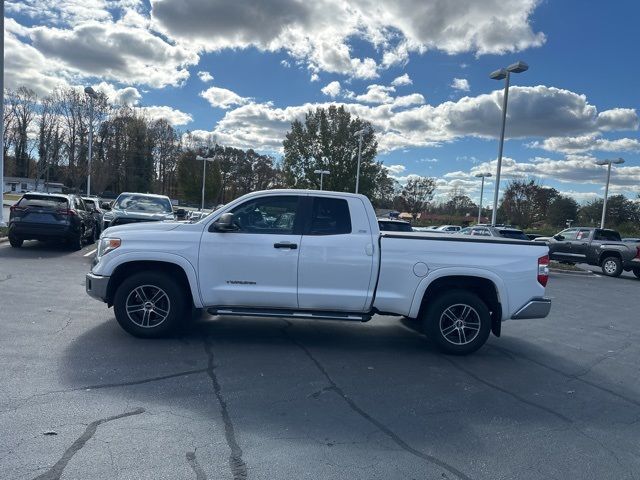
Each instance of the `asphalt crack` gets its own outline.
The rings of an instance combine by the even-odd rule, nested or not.
[[[206,371],[211,380],[216,398],[218,402],[225,429],[225,436],[227,444],[230,450],[229,463],[233,480],[243,480],[248,478],[247,467],[242,457],[243,452],[237,441],[234,426],[229,414],[226,401],[223,396],[221,387],[215,371],[214,355],[211,343],[208,337],[204,342],[204,347],[208,360],[208,366]]]
[[[193,470],[196,475],[196,480],[207,480],[207,476],[203,469],[198,462],[196,455],[196,451],[191,452],[186,452],[186,458],[188,463]]]
[[[543,411],[557,418],[563,422],[569,424],[573,424],[573,420],[566,416],[554,410],[529,400],[494,383],[482,378],[471,371],[463,367],[456,362],[445,356],[441,357],[455,368],[469,376],[478,382],[482,384],[509,396],[520,402]]]
[[[290,334],[288,330],[291,325],[289,321],[285,320],[285,326],[282,331],[286,338],[302,350],[331,385],[320,391],[333,391],[355,412],[364,419],[373,425],[406,452],[441,468],[463,480],[472,480],[468,476],[456,468],[444,461],[432,455],[427,454],[418,450],[410,445],[392,430],[381,422],[370,415],[359,406],[337,385],[328,372],[307,347]],[[446,477],[445,473],[441,474]]]
[[[626,396],[608,388],[586,379],[582,378],[587,372],[582,372],[578,374],[570,374],[565,372],[558,368],[551,366],[522,354],[505,348],[492,345],[491,347],[507,356],[519,358],[535,364],[558,374],[566,378],[577,381],[609,394],[634,405],[640,408],[640,401],[630,397]]]
[[[64,470],[69,462],[76,453],[84,447],[88,440],[90,440],[96,432],[99,425],[127,417],[141,414],[145,412],[145,408],[138,408],[132,411],[98,420],[91,422],[86,428],[83,434],[66,450],[61,458],[48,470],[42,474],[34,478],[34,480],[59,480]]]

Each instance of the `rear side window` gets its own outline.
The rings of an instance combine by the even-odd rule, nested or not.
[[[351,233],[352,229],[348,204],[347,200],[327,197],[317,197],[313,199],[312,215],[308,235],[330,235],[347,234]]]
[[[29,207],[53,209],[68,209],[68,204],[67,199],[63,197],[54,197],[42,195],[24,195],[17,205],[20,207],[25,208]]]
[[[616,241],[618,242],[622,240],[618,232],[607,230],[601,230],[599,229],[595,231],[594,240],[612,241]]]
[[[412,232],[413,230],[410,224],[403,222],[379,222],[380,230],[385,231],[408,232]]]
[[[511,239],[528,240],[529,240],[529,236],[528,238],[527,235],[520,231],[512,230],[501,230],[499,232],[502,237]]]

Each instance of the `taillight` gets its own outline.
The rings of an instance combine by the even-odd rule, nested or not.
[[[538,267],[537,280],[542,286],[546,286],[548,281],[549,273],[549,255],[542,256],[538,260]]]
[[[27,209],[23,207],[19,207],[18,205],[13,205],[11,206],[10,207],[10,212],[17,212],[24,211]]]
[[[640,247],[636,247],[637,252],[634,258],[636,259],[640,259]]]

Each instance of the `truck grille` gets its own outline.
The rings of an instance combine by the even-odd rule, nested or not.
[[[126,224],[134,223],[159,221],[160,220],[150,219],[133,218],[119,217],[114,218],[109,226],[123,225]]]

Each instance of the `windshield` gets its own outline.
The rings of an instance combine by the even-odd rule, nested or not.
[[[125,210],[149,213],[172,213],[172,206],[170,202],[167,198],[146,196],[146,195],[134,195],[120,195],[117,200],[114,208]]]

